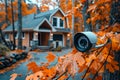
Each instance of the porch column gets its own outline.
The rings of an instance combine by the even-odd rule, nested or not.
[[[33,40],[31,42],[31,47],[32,45],[34,49],[38,44],[38,32],[34,32],[33,35]]]
[[[52,45],[53,41],[53,33],[50,33],[50,36],[48,45],[51,47],[53,47],[53,43]]]
[[[38,32],[34,32],[33,39],[34,40],[38,40]]]

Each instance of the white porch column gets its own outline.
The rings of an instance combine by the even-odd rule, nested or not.
[[[53,33],[50,33],[50,40],[53,40]]]
[[[38,32],[34,32],[33,39],[34,40],[38,40]]]

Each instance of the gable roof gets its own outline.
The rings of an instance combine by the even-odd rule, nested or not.
[[[51,16],[51,15],[55,14],[59,9],[63,15],[64,15],[63,11],[59,8],[53,10],[51,10],[34,15],[36,14],[32,14],[22,17],[22,29],[25,30],[34,30],[37,26],[41,26],[40,25],[38,25],[42,23],[40,22],[47,21],[49,25],[51,26],[53,30],[55,30],[52,26],[53,25],[50,25],[49,20]],[[11,25],[7,27],[4,31],[12,31],[12,25]],[[18,27],[18,21],[17,21],[14,23],[15,27],[15,31],[17,31]]]

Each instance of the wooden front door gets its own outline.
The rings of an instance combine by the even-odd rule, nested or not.
[[[39,46],[48,46],[49,36],[50,38],[50,33],[48,32],[41,32],[39,33],[38,34],[38,42]]]

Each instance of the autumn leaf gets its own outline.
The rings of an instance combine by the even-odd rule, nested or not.
[[[102,76],[97,76],[95,80],[102,80]]]
[[[87,80],[93,80],[91,78],[87,78]]]
[[[119,66],[117,65],[120,64],[116,61],[112,60],[110,64],[113,66],[115,70],[119,70]]]
[[[9,76],[11,77],[10,80],[15,80],[17,78],[18,74],[16,73],[14,73]]]
[[[47,56],[46,57],[46,58],[48,61],[50,63],[54,61],[56,57],[52,52],[49,52]]]
[[[40,70],[40,67],[33,61],[32,63],[31,61],[28,65],[27,63],[28,71],[32,70],[33,74],[34,73]]]
[[[89,77],[90,76],[90,72],[87,72],[85,76],[85,78]],[[83,77],[82,75],[81,78]]]
[[[87,11],[88,12],[89,12],[96,9],[97,5],[93,4],[95,5],[90,5]]]
[[[109,64],[106,64],[106,69],[108,69],[112,74],[114,71],[114,69],[111,64],[107,63]]]
[[[79,66],[79,68],[78,72],[80,73],[84,71],[87,67],[86,65],[81,65],[83,66]]]
[[[74,47],[71,53],[74,54],[75,54],[79,51],[75,48]]]
[[[117,50],[119,45],[119,41],[114,37],[111,38],[112,42],[112,50],[116,50],[115,51]]]
[[[87,0],[80,0],[80,1],[83,5],[86,1]]]
[[[80,52],[76,53],[74,56],[75,60],[79,66],[83,66],[81,65],[85,64],[85,60],[82,53]]]
[[[69,76],[66,75],[64,75],[57,80],[64,80]]]

